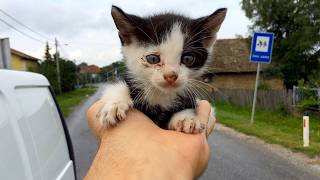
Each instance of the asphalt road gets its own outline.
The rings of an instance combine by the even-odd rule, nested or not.
[[[266,149],[256,144],[241,140],[238,138],[227,134],[222,131],[216,131],[209,139],[212,153],[207,170],[199,180],[210,180],[214,179],[219,180],[288,180],[319,180],[320,177],[314,175],[307,171],[303,168],[295,166],[283,157],[273,153]],[[100,86],[96,94],[92,96],[85,102],[75,109],[75,110],[69,117],[67,121],[74,148],[78,179],[82,179],[86,173],[94,157],[97,147],[94,137],[91,134],[87,125],[85,113],[89,106],[99,98],[103,90],[103,86]]]

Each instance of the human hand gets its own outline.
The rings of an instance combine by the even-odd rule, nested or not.
[[[146,116],[142,113],[136,110],[129,111],[126,119],[115,127],[106,129],[102,128],[96,118],[96,114],[102,102],[96,102],[88,111],[88,124],[100,144],[99,149],[86,177],[86,179],[178,179],[194,179],[200,176],[206,168],[209,158],[210,152],[206,133],[198,134],[188,134],[162,129],[157,126]],[[208,121],[211,108],[210,104],[206,101],[200,101],[197,111],[197,115],[203,124],[208,124]],[[207,132],[211,132],[214,126],[213,123],[207,126]]]

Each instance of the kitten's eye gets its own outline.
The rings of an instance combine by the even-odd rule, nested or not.
[[[159,56],[154,54],[149,54],[151,55],[147,55],[146,58],[147,62],[151,64],[156,64],[160,62],[160,57]]]
[[[182,55],[181,59],[181,63],[185,64],[187,66],[192,66],[194,64],[195,60],[194,56],[189,54],[185,55]]]

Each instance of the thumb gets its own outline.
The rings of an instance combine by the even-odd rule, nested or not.
[[[215,123],[215,119],[213,109],[208,101],[204,100],[200,100],[202,101],[198,101],[197,114],[197,118],[200,120],[201,124],[205,129],[204,134],[207,136],[211,133],[214,127]]]

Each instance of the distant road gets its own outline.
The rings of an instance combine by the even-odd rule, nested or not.
[[[99,84],[99,87],[94,95],[90,96],[86,101],[74,109],[74,110],[70,115],[67,120],[67,124],[72,141],[74,149],[76,166],[77,175],[79,180],[83,178],[91,164],[94,157],[97,149],[97,145],[94,137],[91,133],[88,127],[86,119],[86,111],[93,103],[99,99],[102,93],[104,86]]]
[[[257,145],[240,139],[227,134],[222,131],[217,131],[209,138],[209,142],[212,148],[212,154],[207,171],[205,173],[200,179],[201,180],[253,180],[319,180],[320,178],[292,164],[285,159]],[[95,155],[97,147],[94,137],[91,134],[88,128],[86,118],[86,111],[92,103],[98,100],[102,93],[104,86],[100,85],[96,93],[90,97],[84,103],[77,107],[67,120],[67,125],[68,125],[74,148],[75,153],[76,167],[78,179],[82,179],[86,173]]]

